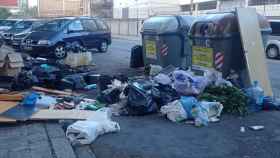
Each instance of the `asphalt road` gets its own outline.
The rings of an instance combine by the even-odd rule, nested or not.
[[[121,128],[121,132],[100,137],[90,146],[97,158],[172,158],[261,158],[276,158],[280,157],[280,132],[279,127],[280,113],[276,111],[271,112],[262,112],[254,114],[244,118],[240,118],[235,116],[231,116],[223,115],[220,123],[212,123],[207,127],[197,128],[190,125],[173,123],[165,118],[156,115],[141,117],[119,117],[115,118],[120,124]],[[136,44],[141,42],[131,40],[115,39],[108,53],[104,54],[94,54],[94,60],[97,65],[98,70],[109,73],[123,73],[128,74],[133,71],[128,68],[130,55],[130,49]],[[280,87],[279,78],[280,80],[280,69],[277,68],[280,66],[280,61],[274,60],[267,60],[270,77],[274,91],[278,94]],[[264,125],[265,129],[261,131],[250,131],[247,127],[251,125]],[[241,134],[240,130],[241,125],[246,127],[246,132]]]

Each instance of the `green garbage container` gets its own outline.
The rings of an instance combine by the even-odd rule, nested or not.
[[[196,19],[191,28],[189,33],[189,37],[191,41],[192,49],[192,69],[196,72],[201,72],[201,70],[209,69],[213,69],[222,72],[223,77],[226,78],[233,73],[237,74],[239,77],[238,79],[241,87],[243,87],[248,77],[243,75],[246,74],[246,62],[243,49],[240,35],[239,30],[238,21],[235,12],[230,12],[228,13],[223,13],[211,14],[200,17]],[[269,24],[265,17],[258,15],[259,22],[261,30],[264,46],[265,46],[268,39],[269,34],[271,33],[271,29]]]
[[[141,34],[142,34],[143,56],[145,65],[153,64],[158,65],[165,67],[171,65],[178,67],[190,67],[191,63],[191,49],[189,40],[188,36],[188,32],[194,19],[193,16],[180,15],[173,16],[158,16],[152,17],[144,21]]]

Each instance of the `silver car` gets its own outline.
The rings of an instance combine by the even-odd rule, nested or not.
[[[280,57],[280,20],[271,20],[269,21],[272,29],[272,32],[267,43],[266,48],[266,53],[267,57],[271,59],[275,59]]]

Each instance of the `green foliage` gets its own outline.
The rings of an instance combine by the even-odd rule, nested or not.
[[[210,86],[205,89],[204,93],[201,94],[198,99],[200,100],[211,101],[216,101],[222,103],[224,107],[223,112],[231,114],[235,114],[244,116],[245,115],[248,113],[247,104],[248,99],[244,92],[239,89],[235,87],[225,86]]]
[[[11,14],[9,10],[5,8],[0,8],[0,19],[4,19],[8,18]]]

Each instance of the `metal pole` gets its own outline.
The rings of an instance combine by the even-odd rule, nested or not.
[[[190,15],[193,15],[193,0],[191,0],[190,3]]]
[[[38,17],[42,16],[40,14],[40,0],[37,0],[37,13]]]
[[[136,1],[137,11],[137,34],[138,36],[139,28],[139,8],[138,3],[137,5],[138,0],[134,0]]]

